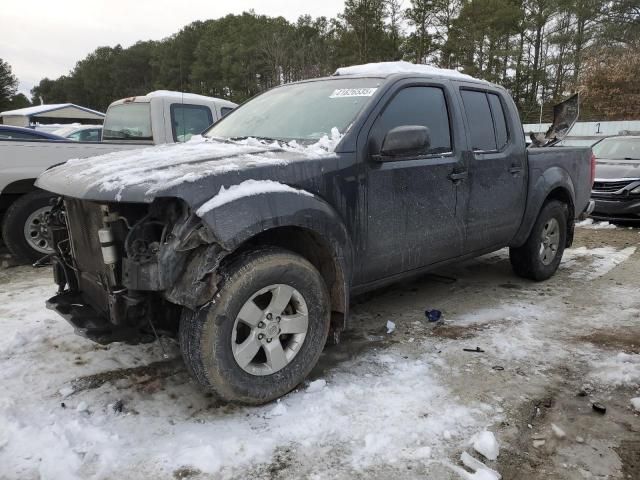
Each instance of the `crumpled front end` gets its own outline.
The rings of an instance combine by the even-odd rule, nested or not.
[[[64,197],[53,210],[49,218],[49,227],[56,250],[53,260],[54,279],[58,286],[58,294],[47,301],[47,306],[60,314],[72,324],[78,333],[102,344],[118,341],[137,343],[152,341],[159,333],[176,334],[181,308],[195,309],[209,301],[216,288],[216,270],[226,253],[216,242],[210,232],[181,200],[161,198],[150,204],[134,203],[103,203]]]

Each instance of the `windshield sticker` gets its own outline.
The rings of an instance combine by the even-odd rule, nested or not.
[[[368,97],[373,95],[378,88],[352,88],[350,89],[337,89],[333,91],[329,98],[334,98],[357,97]]]

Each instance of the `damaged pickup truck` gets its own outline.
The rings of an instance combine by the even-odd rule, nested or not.
[[[329,336],[336,338],[347,325],[350,296],[450,263],[508,247],[515,274],[540,281],[553,275],[573,237],[574,220],[587,205],[593,180],[593,158],[589,148],[527,148],[516,106],[504,88],[454,72],[400,62],[343,68],[331,77],[284,85],[257,96],[211,127],[202,137],[183,144],[114,153],[90,159],[69,161],[42,174],[36,185],[61,196],[48,218],[55,253],[53,272],[59,291],[47,304],[71,323],[78,333],[100,343],[152,341],[158,335],[177,335],[187,367],[197,382],[223,399],[253,404],[268,402],[294,389],[314,367]]]

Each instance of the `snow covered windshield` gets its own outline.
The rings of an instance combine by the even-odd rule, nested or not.
[[[365,104],[369,102],[380,84],[380,79],[370,78],[350,78],[325,80],[288,85],[271,90],[253,99],[235,110],[205,133],[206,137],[223,138],[240,138],[251,137],[281,140],[315,141],[325,136],[330,136],[333,127],[344,133]]]
[[[134,102],[111,106],[108,110],[104,121],[103,136],[103,140],[134,140],[138,141],[149,140],[153,140],[151,126],[150,107],[149,103]]]

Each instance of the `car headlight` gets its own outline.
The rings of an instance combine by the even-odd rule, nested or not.
[[[640,185],[638,185],[638,186],[631,190],[630,193],[631,194],[640,194]]]

